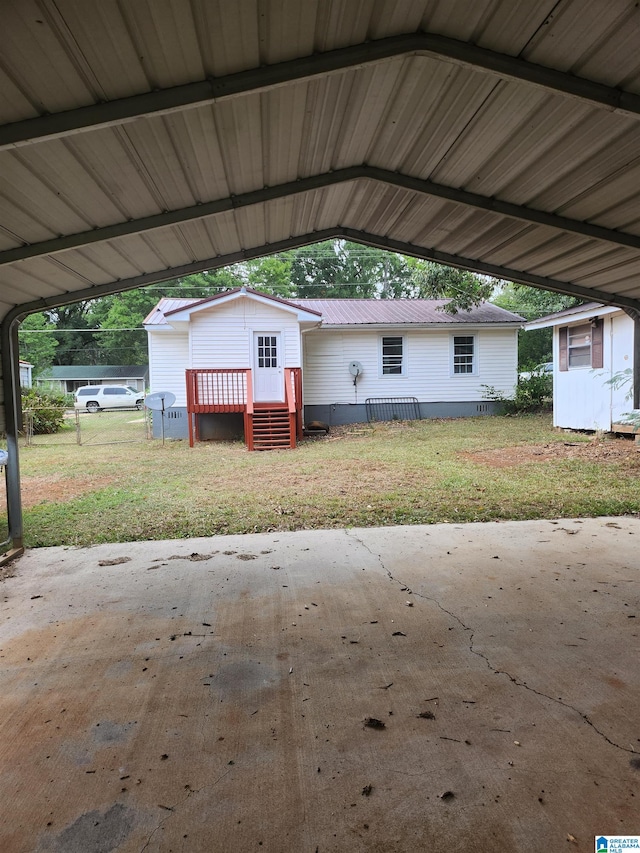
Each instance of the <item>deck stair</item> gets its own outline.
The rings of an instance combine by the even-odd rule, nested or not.
[[[270,404],[266,406],[254,405],[251,429],[251,444],[253,450],[267,450],[291,448],[296,446],[296,425],[286,405],[276,406]]]

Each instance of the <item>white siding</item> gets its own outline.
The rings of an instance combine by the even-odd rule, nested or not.
[[[632,408],[632,401],[626,399],[631,385],[615,390],[607,382],[613,374],[633,367],[633,320],[627,315],[621,312],[603,317],[603,369],[575,368],[564,371],[559,371],[559,326],[554,328],[554,425],[563,428],[609,431],[613,423]]]
[[[189,346],[188,333],[186,328],[184,332],[179,332],[163,330],[149,333],[148,338],[149,354],[150,392],[169,391],[176,395],[176,406],[186,406],[186,388],[185,371],[189,364]]]
[[[32,387],[32,365],[28,364],[20,364],[19,370],[20,376],[20,383],[21,387],[29,388]]]
[[[266,306],[246,297],[193,314],[190,325],[190,366],[194,368],[252,368],[253,332],[280,332],[283,349],[284,367],[301,367],[301,350],[299,325],[294,314],[274,306]]]
[[[462,402],[482,400],[485,390],[482,386],[489,385],[506,394],[512,394],[517,378],[517,332],[512,329],[474,329],[462,328],[458,330],[352,330],[346,331],[320,330],[307,333],[304,337],[304,401],[306,405],[327,405],[335,403],[362,403],[368,397],[414,396],[421,402]],[[454,375],[452,368],[452,339],[453,335],[475,335],[477,372],[471,375]],[[405,375],[381,375],[380,342],[383,335],[404,337]],[[347,366],[354,360],[361,362],[364,370],[355,388]]]

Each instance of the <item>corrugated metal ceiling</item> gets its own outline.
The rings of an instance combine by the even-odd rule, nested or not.
[[[44,298],[54,303],[164,278],[336,234],[519,280],[640,307],[640,9],[628,0],[295,0],[135,0],[5,0],[0,38],[0,314]],[[339,171],[364,166],[357,176]]]

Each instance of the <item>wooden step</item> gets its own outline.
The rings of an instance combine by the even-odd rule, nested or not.
[[[254,450],[284,449],[295,446],[295,434],[293,434],[288,410],[282,406],[270,407],[264,406],[254,409],[252,423],[252,440]]]

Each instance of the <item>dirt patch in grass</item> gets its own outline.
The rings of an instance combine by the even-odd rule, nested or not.
[[[527,463],[544,462],[555,460],[574,459],[584,461],[605,462],[622,462],[634,467],[640,467],[640,446],[631,440],[623,438],[574,442],[554,442],[541,445],[526,445],[471,452],[460,452],[458,457],[494,468],[504,468]]]
[[[25,509],[45,502],[56,503],[63,503],[74,499],[89,492],[98,490],[117,482],[118,478],[114,476],[88,476],[76,478],[60,475],[34,475],[21,477],[21,486],[22,504]],[[6,505],[6,497],[4,493],[0,495],[0,509],[4,509]]]

